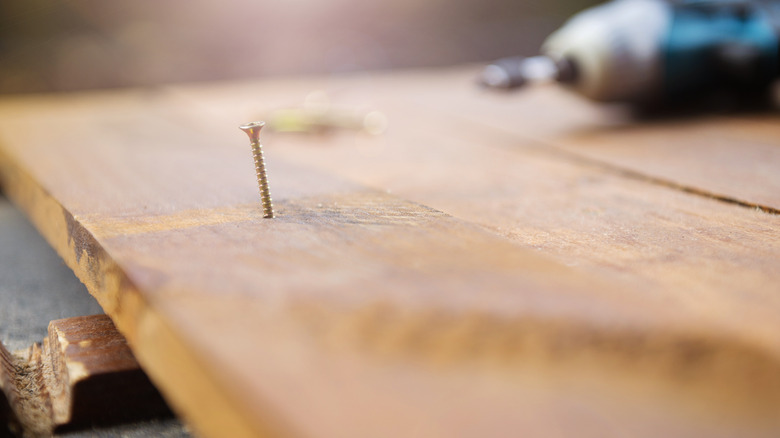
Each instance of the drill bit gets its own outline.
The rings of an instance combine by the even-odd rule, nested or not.
[[[520,87],[529,82],[537,82],[550,81],[558,79],[560,75],[560,66],[554,61],[548,57],[544,56],[537,56],[528,58],[520,57],[514,57],[504,58],[496,61],[487,66],[482,72],[479,79],[483,85],[493,88],[497,88],[510,89]]]

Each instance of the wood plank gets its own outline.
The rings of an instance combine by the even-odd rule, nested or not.
[[[230,117],[204,120],[215,114],[231,115],[221,101],[182,102],[175,91],[162,95],[126,93],[10,101],[0,107],[0,175],[4,189],[22,207],[126,334],[141,362],[179,410],[206,436],[298,435],[303,436],[486,436],[520,430],[548,436],[691,436],[773,436],[780,428],[775,410],[780,393],[776,340],[767,335],[778,327],[773,305],[740,303],[741,319],[724,317],[723,307],[740,301],[721,290],[714,298],[682,296],[685,287],[723,267],[734,267],[754,301],[772,298],[754,289],[778,277],[767,260],[776,254],[776,221],[759,228],[757,213],[634,181],[623,190],[624,177],[545,155],[509,153],[497,134],[489,138],[485,164],[475,161],[475,133],[460,141],[450,118],[387,136],[387,143],[357,149],[365,160],[348,159],[338,166],[329,161],[355,154],[355,137],[335,137],[333,141],[273,138],[267,156],[279,220],[262,220],[246,141]],[[651,211],[684,225],[656,238],[645,254],[652,260],[678,250],[682,270],[665,275],[675,263],[661,259],[647,271],[618,272],[642,259],[629,258],[644,223],[621,229]],[[755,236],[741,250],[735,242],[720,254],[721,236],[678,247],[690,229],[734,231]],[[557,219],[561,232],[542,234],[535,230],[573,201],[570,190],[584,180],[588,202]],[[576,247],[569,261],[585,260],[583,268],[567,268],[521,246],[531,242],[559,259]],[[528,180],[508,179],[502,199],[489,196],[513,167],[527,159]],[[429,198],[481,226],[404,199]],[[400,187],[402,198],[334,177],[334,172],[381,188]],[[620,256],[611,270],[589,253],[596,247]],[[545,189],[534,193],[532,179],[559,171],[566,179],[547,178]],[[532,221],[541,193],[561,195],[538,210],[550,212]],[[704,220],[699,212],[719,212],[721,222]],[[517,207],[516,183],[530,196]],[[492,222],[507,213],[507,233]],[[299,164],[323,159],[320,172]],[[410,110],[407,120],[393,113],[401,125],[422,115]],[[597,218],[580,223],[595,202]],[[600,214],[609,218],[601,229],[592,229]],[[696,253],[713,256],[698,265],[692,260]],[[268,94],[279,102],[289,95],[282,91]],[[238,86],[235,91],[251,95],[257,89]],[[756,252],[742,267],[735,259]],[[397,81],[380,86],[398,93]],[[666,203],[689,205],[688,210],[669,208]],[[606,241],[592,237],[607,232],[615,234]],[[654,273],[662,278],[655,284],[644,284]],[[760,236],[769,237],[770,247],[758,243]]]
[[[626,108],[593,104],[557,87],[539,87],[508,94],[491,93],[471,85],[479,68],[461,68],[445,71],[421,72],[389,78],[381,84],[387,89],[403,89],[402,95],[410,105],[436,113],[447,113],[464,123],[469,121],[511,134],[518,141],[535,141],[544,146],[558,148],[575,155],[709,194],[780,211],[780,149],[779,144],[778,111],[753,114],[694,114],[688,117],[652,120],[635,120]],[[376,80],[371,78],[356,86],[368,90]]]
[[[288,315],[300,300],[308,306],[334,308],[349,314],[384,303],[395,307],[449,313],[522,312],[582,313],[586,307],[600,314],[599,302],[626,309],[609,313],[642,318],[615,290],[549,262],[444,214],[276,160],[276,194],[280,220],[264,221],[258,215],[255,187],[243,140],[240,147],[214,147],[222,143],[192,136],[182,129],[171,129],[145,114],[141,105],[128,115],[110,113],[105,105],[96,105],[86,117],[65,99],[61,108],[49,103],[34,112],[47,120],[48,130],[37,130],[34,119],[6,118],[3,131],[8,146],[2,162],[3,186],[32,218],[116,321],[160,385],[169,389],[188,417],[206,434],[252,435],[261,430],[287,430],[265,409],[282,410],[310,435],[366,435],[363,429],[335,431],[351,425],[330,423],[328,416],[300,415],[304,412],[326,412],[331,392],[324,389],[325,367],[307,369],[312,386],[302,394],[289,395],[291,364],[284,354],[265,356],[276,342],[283,350],[299,344],[267,326],[265,313]],[[106,148],[104,125],[125,133]],[[568,296],[582,303],[569,309],[554,304]],[[172,179],[171,162],[192,177]],[[504,304],[519,293],[526,297],[510,309]],[[352,406],[368,405],[362,390]],[[243,163],[249,172],[246,178],[235,178]],[[313,403],[310,409],[301,409],[301,395]],[[132,138],[145,132],[158,132],[155,137]],[[136,185],[128,185],[138,174],[145,178]],[[118,196],[131,186],[134,193]],[[275,340],[261,337],[271,331]]]
[[[431,111],[414,101],[417,94],[402,92],[375,79],[372,92],[364,82],[351,87],[343,83],[317,84],[320,90],[328,90],[335,104],[382,109],[392,126],[380,139],[350,134],[323,136],[268,135],[266,149],[389,191],[484,226],[494,232],[564,262],[620,282],[630,282],[631,288],[664,298],[671,305],[711,319],[712,326],[748,336],[773,351],[779,351],[775,334],[778,328],[777,281],[780,275],[776,261],[780,253],[778,217],[628,177],[621,171],[590,163],[531,142]],[[178,90],[189,102],[210,101],[207,113],[221,119],[246,117],[247,112],[244,96],[221,87],[203,90]],[[274,106],[258,102],[255,114],[270,115]],[[302,86],[287,92],[302,98],[314,89]],[[266,95],[265,89],[252,89],[256,95]]]
[[[19,394],[14,378],[16,374],[15,361],[10,352],[0,342],[0,438],[12,437],[15,433],[20,431],[20,426],[18,418],[12,408],[12,405],[18,402]]]
[[[86,426],[107,425],[170,415],[169,409],[136,360],[123,336],[118,332],[108,315],[92,315],[51,321],[38,363],[42,368],[47,392],[52,401],[52,418],[56,431],[75,430]]]
[[[616,169],[599,165],[502,131],[485,127],[417,104],[419,84],[435,86],[416,75],[404,82],[395,77],[365,78],[354,83],[343,81],[315,85],[331,94],[334,104],[380,109],[391,122],[387,133],[380,137],[350,134],[323,136],[267,134],[267,150],[430,206],[481,226],[503,237],[614,282],[627,283],[630,288],[712,320],[713,324],[752,338],[780,352],[776,335],[780,303],[776,285],[780,274],[780,217],[652,183]],[[221,88],[178,90],[179,96],[187,102],[210,102],[208,111],[196,105],[185,105],[206,120],[208,114],[218,120],[246,117],[247,112],[270,116],[276,103],[260,103],[252,110],[247,110],[241,89]],[[313,90],[304,83],[286,93],[303,97]],[[654,137],[662,136],[670,130],[658,126]],[[736,148],[740,144],[736,130],[731,138]],[[266,95],[265,88],[253,90],[256,95]]]
[[[52,321],[49,325],[48,337],[24,350],[11,354],[0,344],[0,420],[0,436],[44,436],[96,426],[103,426],[170,415],[170,411],[135,359],[125,340],[107,315],[93,315]]]

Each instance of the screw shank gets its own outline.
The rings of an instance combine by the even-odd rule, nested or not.
[[[262,146],[257,140],[250,143],[254,157],[256,171],[261,198],[264,215],[265,218],[274,218],[272,201],[268,184],[267,175],[265,166],[264,155],[262,150]]]

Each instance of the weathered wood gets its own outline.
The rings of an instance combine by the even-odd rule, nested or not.
[[[655,296],[671,305],[711,320],[716,326],[750,336],[780,352],[777,336],[780,311],[777,281],[780,276],[780,217],[628,175],[622,168],[606,167],[514,135],[508,124],[505,130],[491,129],[468,121],[472,114],[463,106],[435,112],[416,102],[420,95],[399,90],[442,87],[434,74],[413,76],[404,81],[394,77],[382,78],[394,86],[383,87],[364,79],[351,86],[339,81],[316,85],[329,91],[335,103],[382,109],[391,123],[389,131],[380,137],[350,134],[311,137],[268,134],[266,148],[272,153],[351,178],[369,186],[380,188],[480,225],[505,238],[629,288],[639,294]],[[182,90],[177,95],[199,113],[206,112],[195,103],[209,101],[211,114],[219,114],[219,120],[242,117],[244,95],[232,87]],[[670,130],[658,126],[654,138],[669,134],[671,143],[687,146],[689,135],[676,139]],[[740,135],[753,135],[732,123],[732,148],[741,147]],[[287,89],[289,95],[306,96],[306,82]],[[259,103],[255,113],[268,116],[276,103]],[[698,131],[710,126],[721,129],[722,121],[718,119],[698,123]],[[592,124],[605,124],[609,119],[593,115]],[[254,93],[273,96],[275,90],[255,89]],[[564,112],[573,111],[565,102],[557,102]],[[551,126],[527,130],[530,136]],[[527,111],[514,115],[534,117],[534,112]],[[455,80],[443,81],[457,90]]]
[[[105,315],[93,315],[52,321],[49,326],[49,334],[44,344],[42,358],[44,369],[52,372],[44,372],[47,390],[52,400],[53,421],[58,429],[75,429],[89,425],[104,425],[162,416],[171,414],[169,409],[134,357],[125,339],[116,329],[109,317]]]
[[[509,96],[496,95],[461,85],[477,74],[475,69],[459,69],[446,76],[420,75],[415,77],[417,93],[407,95],[409,103],[431,111],[448,113],[464,121],[470,121],[512,134],[515,139],[540,142],[544,146],[559,148],[571,154],[706,194],[780,211],[780,177],[777,169],[780,163],[778,111],[748,115],[700,114],[653,120],[636,120],[625,108],[600,106],[588,103],[576,96],[558,88],[529,89]]]
[[[171,414],[168,407],[134,358],[125,340],[107,315],[93,315],[52,321],[49,326],[49,333],[42,345],[36,344],[13,355],[0,345],[0,402],[6,401],[7,410],[1,410],[0,437],[7,424],[9,431],[19,436],[48,436],[57,431],[77,430],[86,426],[107,425],[162,416]]]
[[[247,114],[247,91],[264,97],[255,101],[255,111],[295,103],[294,96],[300,101],[312,90],[329,90],[336,103],[352,102],[364,105],[373,100],[381,104],[390,99],[420,113],[452,116],[452,130],[483,126],[487,132],[503,133],[516,141],[565,152],[579,158],[593,161],[703,193],[778,210],[780,206],[780,178],[776,169],[780,160],[777,143],[780,133],[777,110],[750,114],[694,113],[685,117],[645,120],[634,118],[627,107],[600,105],[589,102],[557,86],[528,88],[514,93],[495,93],[472,85],[480,67],[359,76],[350,81],[304,81],[287,83],[287,100],[278,99],[277,83],[247,85],[243,92],[235,86],[195,92],[196,96],[209,96],[211,102],[242,102],[230,112],[223,107],[212,108],[190,101],[205,114],[221,116],[240,111]],[[185,91],[192,98],[192,88]]]
[[[175,89],[200,114],[224,120],[235,114],[269,114],[268,110],[301,102],[312,91],[329,91],[334,104],[351,104],[366,107],[384,108],[389,104],[415,113],[414,124],[408,123],[409,117],[391,117],[391,132],[401,126],[421,130],[426,115],[449,116],[453,139],[464,130],[487,133],[491,137],[503,135],[515,143],[531,145],[573,158],[594,163],[658,183],[776,211],[780,209],[780,178],[776,169],[780,166],[778,110],[749,114],[694,113],[684,117],[644,120],[632,116],[629,108],[593,104],[559,87],[533,87],[514,93],[494,93],[472,85],[479,67],[442,70],[358,76],[349,80],[315,80],[263,83],[200,89]],[[247,95],[262,95],[263,99],[248,99]],[[438,131],[426,130],[436,136]]]
[[[462,124],[439,108],[432,95],[459,111],[443,87],[413,76],[352,82],[307,81],[238,86],[202,91],[175,89],[159,94],[135,92],[16,100],[0,105],[0,182],[101,303],[127,337],[139,359],[178,410],[206,436],[491,436],[517,432],[546,436],[774,436],[780,428],[776,407],[780,399],[777,285],[777,217],[650,183],[525,143],[499,129]],[[266,152],[278,219],[262,220],[248,146],[235,126],[252,118],[251,110],[287,105],[320,87],[332,87],[350,102],[375,103],[390,116],[390,131],[380,139],[267,136]],[[542,132],[577,121],[560,118],[534,128]]]

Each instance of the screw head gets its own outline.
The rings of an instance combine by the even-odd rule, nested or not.
[[[260,132],[265,125],[265,122],[261,121],[256,121],[241,125],[239,128],[245,132],[249,137],[251,142],[259,142],[259,138]]]

